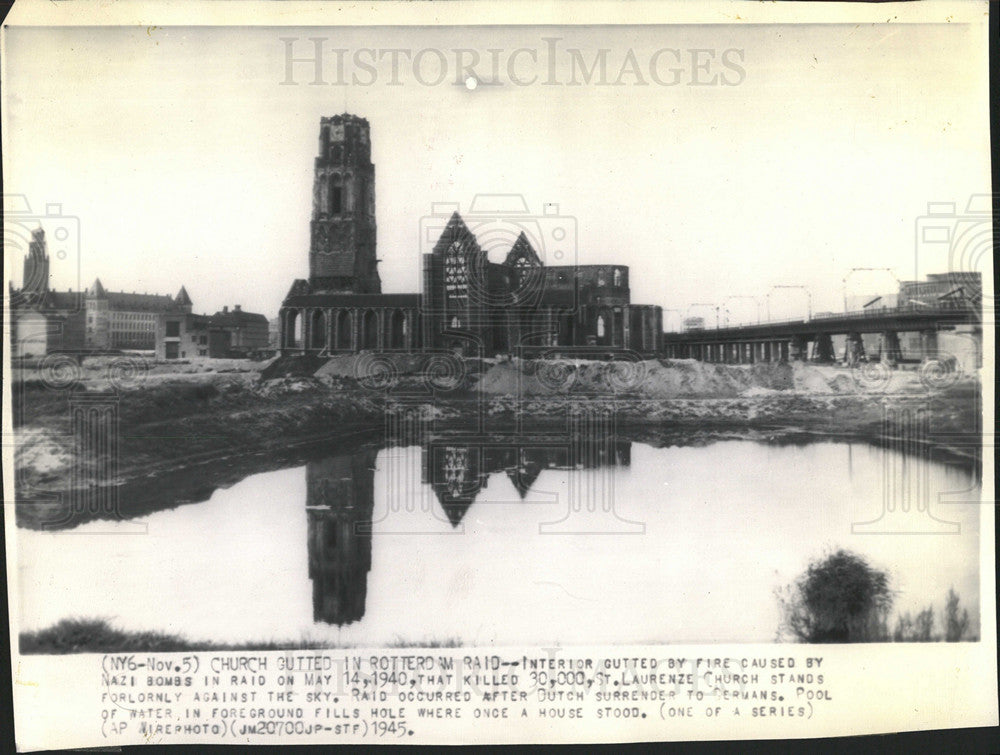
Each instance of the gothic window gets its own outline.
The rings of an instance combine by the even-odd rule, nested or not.
[[[605,320],[603,315],[599,315],[597,321],[597,337],[601,338],[605,337]]]
[[[605,274],[602,272],[598,274],[598,281],[597,283],[599,287],[604,287],[606,284]]]
[[[342,187],[338,186],[332,186],[330,189],[330,214],[338,214],[342,212]]]
[[[614,269],[613,284],[616,287],[620,287],[622,284],[622,273],[620,269]]]
[[[465,301],[468,297],[468,275],[465,257],[460,241],[456,241],[448,249],[445,255],[445,286],[447,298]]]
[[[462,493],[469,475],[469,449],[465,448],[446,447],[445,452],[444,467],[444,482],[451,497],[456,498]]]

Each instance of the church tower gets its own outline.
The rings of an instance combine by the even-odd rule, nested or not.
[[[309,264],[309,282],[313,293],[326,292],[353,293],[381,293],[381,281],[377,270],[374,169],[371,159],[370,127],[366,119],[346,113],[321,119],[319,146],[319,154],[315,161]]]
[[[27,294],[41,295],[49,292],[49,258],[47,252],[44,230],[40,227],[32,231],[32,239],[29,243],[29,253],[24,257],[23,268],[22,293]]]

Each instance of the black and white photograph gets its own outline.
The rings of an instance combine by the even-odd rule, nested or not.
[[[380,3],[366,11],[323,3],[229,3],[199,7],[18,3],[3,28],[4,518],[17,750],[150,744],[598,742],[824,736],[997,725],[993,472],[994,198],[991,187],[987,4],[569,3],[503,10],[476,3]]]

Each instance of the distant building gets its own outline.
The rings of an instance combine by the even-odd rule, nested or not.
[[[928,274],[925,281],[904,281],[900,283],[898,299],[901,306],[906,304],[939,306],[944,302],[950,301],[979,303],[982,295],[982,280],[980,272],[948,272],[946,273]]]
[[[107,292],[98,277],[86,294],[86,347],[93,350],[133,349],[140,350],[154,350],[156,343],[156,324],[159,315],[169,313],[190,313],[192,306],[191,299],[183,285],[175,297],[167,295],[114,292]]]
[[[12,346],[15,356],[27,357],[40,356],[57,351],[78,351],[84,348],[83,316],[78,304],[79,294],[71,292],[47,292],[45,301],[39,306],[11,311],[12,323]]]
[[[281,346],[280,337],[281,339],[281,316],[270,319],[268,322],[268,341],[269,349],[277,351]]]
[[[235,305],[231,311],[227,305],[210,317],[212,326],[227,331],[230,336],[229,350],[231,356],[244,356],[269,349],[269,324],[267,319],[264,315],[242,311],[241,305]]]
[[[179,312],[158,315],[156,323],[155,334],[155,348],[157,360],[184,359],[198,357],[212,357],[221,358],[229,356],[230,348],[230,333],[225,329],[214,324],[211,316]]]
[[[191,301],[183,286],[176,296],[106,291],[99,278],[86,292],[57,292],[50,289],[50,265],[44,230],[40,228],[33,231],[28,253],[24,258],[22,287],[18,289],[10,288],[12,339],[16,356],[36,356],[57,351],[101,351],[127,349],[152,350],[155,346],[156,319],[159,315],[168,312],[191,312]]]
[[[44,230],[39,227],[33,231],[28,252],[23,261],[22,288],[16,289],[11,285],[9,291],[13,356],[38,356],[61,350],[79,350],[85,347],[84,322],[84,300],[82,294],[72,291],[58,292],[50,289],[49,261]]]
[[[698,330],[703,330],[705,326],[705,321],[703,317],[690,317],[684,319],[682,324],[685,331]]]

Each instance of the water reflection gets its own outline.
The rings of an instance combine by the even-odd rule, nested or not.
[[[450,432],[392,446],[375,439],[348,452],[328,448],[293,467],[254,474],[194,504],[144,513],[123,522],[93,521],[59,532],[17,530],[17,578],[22,582],[19,629],[41,629],[68,617],[104,617],[123,630],[180,632],[191,638],[227,643],[313,639],[373,647],[388,643],[456,640],[466,645],[772,642],[781,619],[773,590],[792,581],[830,548],[846,547],[891,574],[899,611],[919,612],[932,603],[938,609],[951,586],[960,594],[978,631],[979,600],[979,483],[969,470],[863,443],[789,442],[626,432],[599,442],[579,442],[576,436],[469,437]],[[645,534],[608,526],[641,521]]]
[[[312,581],[313,621],[342,625],[359,620],[364,616],[368,576],[371,566],[372,538],[371,522],[374,505],[374,481],[377,450],[371,449],[360,453],[336,457],[309,463],[306,468],[309,577]]]
[[[457,527],[472,504],[487,487],[489,476],[504,472],[523,501],[544,469],[579,470],[630,465],[631,441],[610,438],[576,438],[574,443],[545,441],[522,442],[511,439],[486,439],[457,444],[453,440],[441,439],[427,443],[423,448],[423,483],[430,485],[443,511],[452,525]]]
[[[312,582],[313,621],[342,626],[359,620],[364,616],[369,572],[372,564],[372,541],[377,449],[368,449],[357,453],[307,463],[306,467],[309,577]],[[547,469],[578,470],[630,465],[631,441],[609,438],[579,440],[573,443],[524,442],[500,438],[468,439],[440,438],[426,443],[421,450],[421,482],[432,489],[442,511],[453,528],[459,526],[471,506],[487,487],[490,475],[503,472],[524,501],[542,472]]]

